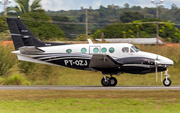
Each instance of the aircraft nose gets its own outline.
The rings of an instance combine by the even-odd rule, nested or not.
[[[170,66],[174,64],[174,63],[171,59],[161,56],[159,57],[161,64],[169,65]]]

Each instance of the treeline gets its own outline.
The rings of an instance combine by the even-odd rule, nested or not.
[[[154,24],[140,25],[122,25],[122,23],[134,22],[135,21],[139,20],[139,22],[143,22],[149,20],[150,22],[154,21],[163,22],[168,22],[168,23],[173,25],[173,29],[169,27],[169,30],[163,27],[168,25],[166,24],[162,25],[161,23],[160,28],[160,36],[161,38],[171,42],[179,42],[179,34],[178,36],[179,31],[175,28],[180,28],[180,26],[174,25],[174,23],[179,24],[180,22],[180,9],[174,4],[172,4],[172,8],[170,9],[164,7],[164,6],[160,5],[159,8],[159,19],[155,19],[156,17],[156,8],[151,8],[147,7],[143,8],[139,6],[132,6],[132,7],[127,3],[122,7],[114,5],[109,5],[105,7],[101,5],[99,9],[93,10],[89,10],[88,12],[89,34],[93,38],[100,38],[102,37],[98,34],[103,31],[107,31],[108,28],[113,29],[111,28],[116,29],[115,33],[114,30],[108,30],[108,32],[104,32],[105,36],[105,38],[139,38],[137,37],[143,38],[156,37],[156,28]],[[79,25],[79,27],[74,27],[77,29],[69,29],[71,28],[75,28],[72,26],[76,26],[78,25],[70,24],[66,24],[66,27],[63,27],[63,22],[68,22],[81,23],[85,23],[85,11],[81,10],[74,10],[66,11],[60,10],[62,11],[47,11],[46,14],[50,16],[51,16],[54,21],[62,22],[58,24],[59,27],[64,30],[65,33],[67,38],[71,39],[71,40],[78,37],[83,37],[78,35],[81,34],[85,34],[84,30],[80,31],[79,32],[77,28],[83,29],[84,28],[85,29],[85,25]],[[63,18],[67,18],[65,20],[61,19]],[[142,26],[140,28],[136,27],[138,26]],[[116,23],[115,27],[113,23]],[[129,31],[134,33],[128,33]],[[118,23],[120,23],[118,26],[117,22]],[[67,34],[71,34],[72,35],[67,35]]]
[[[144,16],[144,18],[156,18],[156,8],[147,7],[143,8],[139,6],[131,6],[127,3],[123,6],[109,5],[106,7],[101,5],[99,8],[99,9],[92,10],[88,10],[88,17],[89,23],[105,23],[120,22],[118,21],[122,22],[122,19],[120,19],[120,15],[121,16],[126,12],[137,12]],[[159,19],[166,21],[170,20],[171,22],[179,24],[180,22],[180,9],[177,5],[173,4],[172,5],[171,9],[165,8],[165,7],[161,5],[157,8],[159,8]],[[52,17],[55,16],[64,16],[68,17],[71,21],[76,22],[85,22],[85,11],[80,9],[81,10],[75,10],[63,11],[65,10],[57,11],[47,11],[46,14]]]
[[[98,38],[101,37],[101,34],[104,33],[104,38],[148,38],[157,37],[157,26],[156,22],[159,22],[158,27],[159,25],[159,35],[164,41],[169,42],[179,43],[180,39],[180,30],[173,25],[174,24],[169,21],[164,21],[160,19],[152,18],[147,18],[149,19],[145,19],[134,21],[130,23],[126,24],[119,22],[114,23],[111,25],[106,26],[102,29],[97,31],[92,35],[94,38]],[[139,24],[136,24],[137,23]]]
[[[156,8],[149,8],[147,7],[143,8],[139,6],[131,6],[127,3],[122,7],[113,5],[109,5],[105,7],[101,5],[99,9],[93,10],[88,11],[89,34],[89,38],[93,39],[100,38],[104,33],[104,38],[149,38],[156,37],[156,33],[157,31],[156,26],[156,22],[161,22],[159,25],[159,36],[166,41],[171,42],[178,43],[180,39],[180,35],[179,26],[173,23],[180,23],[180,10],[174,3],[171,9],[164,8],[163,6],[159,6],[159,19],[156,19]],[[81,41],[86,40],[85,31],[85,11],[81,10],[59,11],[46,11],[42,9],[40,2],[42,0],[34,0],[31,5],[28,1],[19,0],[15,2],[20,5],[13,7],[7,8],[8,13],[8,17],[20,16],[23,21],[32,31],[36,36],[42,40],[54,41],[55,40],[77,40]],[[6,21],[5,17],[0,16],[0,32],[1,40],[11,40],[11,38]],[[147,23],[151,21],[153,23]],[[36,6],[32,5],[35,4]],[[28,4],[28,6],[25,5]]]

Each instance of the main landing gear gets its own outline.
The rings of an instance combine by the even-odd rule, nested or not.
[[[111,86],[112,87],[117,85],[117,79],[114,77],[112,77],[112,74],[110,78],[105,76],[105,74],[101,81],[101,84],[105,87]]]
[[[169,87],[170,86],[172,82],[171,83],[171,79],[169,79],[170,75],[166,72],[168,72],[168,70],[164,72],[166,73],[164,74],[166,77],[163,81],[164,86]]]

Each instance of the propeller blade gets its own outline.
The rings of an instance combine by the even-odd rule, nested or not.
[[[161,72],[161,81],[162,83],[162,78],[163,72]]]
[[[158,79],[158,68],[156,64],[156,83]]]
[[[154,63],[155,67],[156,77],[156,83],[158,80],[158,63],[159,62],[155,61],[159,59],[155,59]],[[158,58],[158,57],[157,56],[157,58]]]

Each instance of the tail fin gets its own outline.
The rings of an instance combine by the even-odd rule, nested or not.
[[[27,46],[32,46],[39,47],[50,46],[65,45],[70,45],[66,43],[62,43],[46,42],[40,41],[29,29],[22,21],[20,18],[7,18],[7,22],[10,30],[13,42],[16,50],[19,50],[20,47]]]
[[[16,50],[17,50],[21,47],[26,46],[33,46],[40,47],[45,46],[45,42],[43,42],[36,38],[36,37],[29,29],[22,21],[22,20],[19,19],[21,18],[7,18],[7,22],[10,30],[13,42]]]

